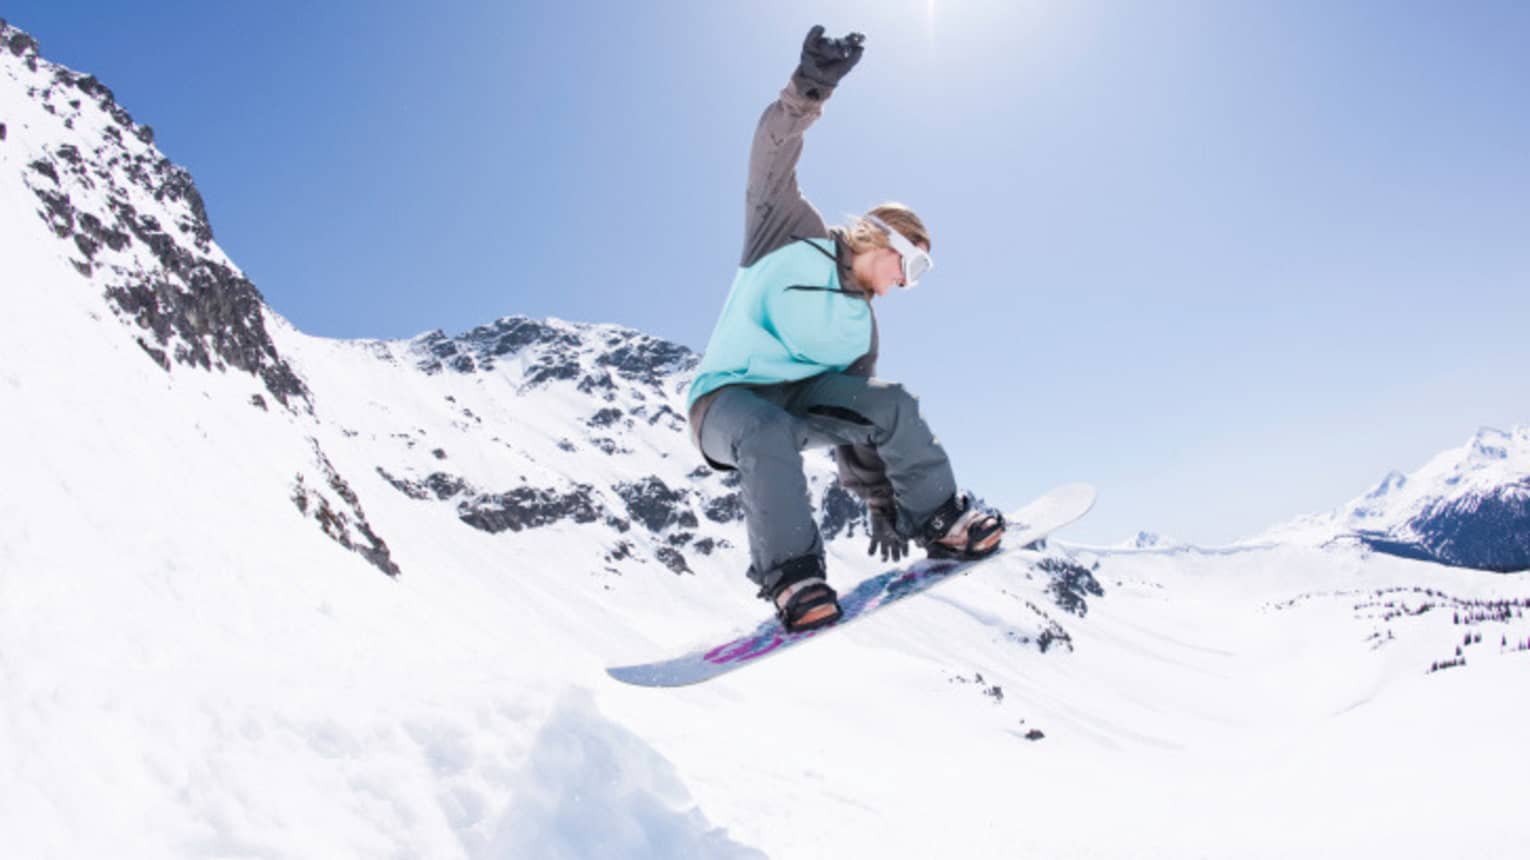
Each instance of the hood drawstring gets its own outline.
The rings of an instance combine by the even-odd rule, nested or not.
[[[858,298],[866,298],[866,293],[862,290],[853,290],[842,287],[838,288],[803,285],[788,286],[787,290],[817,291],[838,293]],[[795,241],[805,242],[835,263],[836,270],[840,264],[837,256],[831,253],[806,237],[792,234],[788,237]],[[840,241],[837,236],[829,236],[835,243],[837,248]]]

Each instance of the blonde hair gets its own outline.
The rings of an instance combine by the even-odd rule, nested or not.
[[[867,214],[879,218],[915,244],[930,248],[931,244],[929,233],[920,218],[907,206],[893,201],[871,208]],[[886,233],[872,222],[863,217],[853,217],[844,228],[844,241],[854,255],[870,250],[890,247]]]

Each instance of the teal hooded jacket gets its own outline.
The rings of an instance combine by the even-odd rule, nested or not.
[[[829,371],[843,371],[873,350],[874,322],[869,302],[863,292],[842,286],[833,238],[800,239],[773,251],[738,272],[689,390],[688,407],[722,386],[740,384],[770,384],[797,381]]]
[[[850,277],[851,253],[800,191],[796,173],[805,131],[817,120],[833,90],[794,74],[777,99],[765,108],[757,126],[751,148],[745,198],[745,239],[738,271],[689,390],[688,411],[693,443],[700,449],[700,429],[711,401],[726,386],[789,383],[832,371],[873,377],[879,350],[876,320],[868,297],[844,280]],[[865,499],[893,497],[883,463],[873,446],[843,445],[834,450],[842,486]],[[732,468],[706,459],[716,469]]]

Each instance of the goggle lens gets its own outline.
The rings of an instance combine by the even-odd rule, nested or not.
[[[917,285],[921,277],[930,270],[932,266],[929,256],[916,248],[916,254],[912,256],[902,256],[903,267],[906,287],[911,288]]]

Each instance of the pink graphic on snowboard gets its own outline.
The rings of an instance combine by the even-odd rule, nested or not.
[[[706,662],[719,665],[745,662],[765,655],[785,645],[811,637],[817,633],[845,623],[864,613],[923,590],[962,565],[955,561],[935,562],[906,572],[892,571],[866,581],[840,600],[844,616],[833,625],[817,630],[794,634],[786,632],[776,620],[766,622],[754,634],[719,645],[702,656]]]

